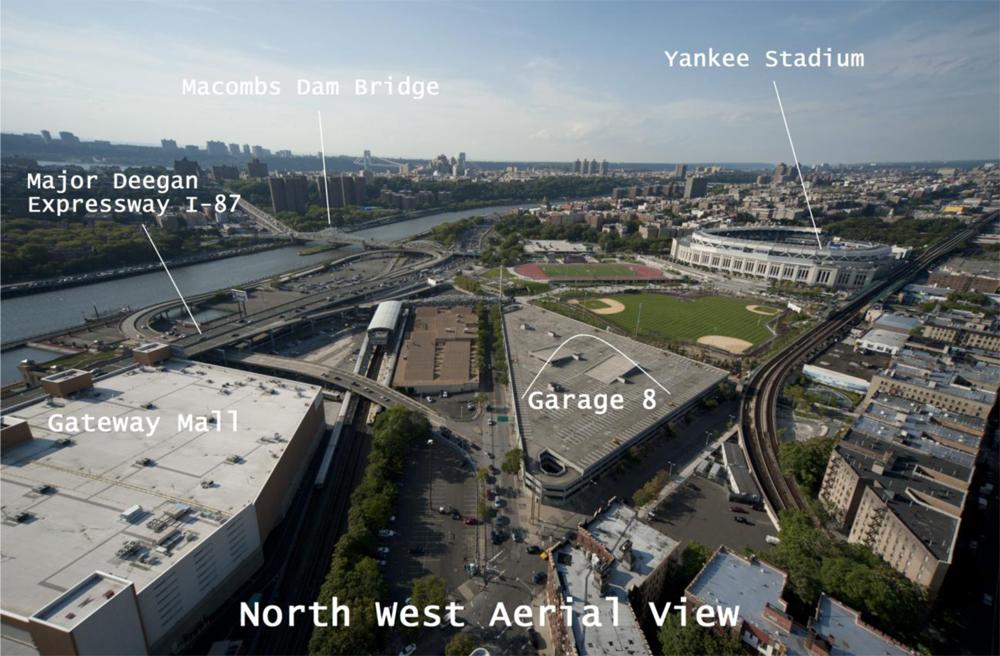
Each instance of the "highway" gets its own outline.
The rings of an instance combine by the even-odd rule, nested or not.
[[[740,408],[740,443],[747,456],[751,471],[776,522],[779,511],[787,509],[809,510],[796,485],[785,478],[779,469],[778,454],[781,442],[776,417],[777,404],[784,381],[799,366],[829,346],[854,322],[861,311],[871,303],[879,301],[897,290],[938,259],[966,242],[983,225],[996,217],[995,212],[932,247],[918,258],[897,268],[886,279],[865,291],[841,308],[835,311],[822,323],[788,345],[754,372],[745,385]]]
[[[416,411],[427,417],[434,428],[446,427],[455,435],[471,443],[478,443],[481,438],[479,434],[469,433],[468,424],[451,420],[409,396],[390,387],[384,386],[364,375],[355,373],[350,369],[331,367],[287,357],[257,353],[240,353],[233,355],[227,355],[227,363],[231,366],[241,366],[293,378],[327,387],[332,386],[343,389],[382,406],[400,405]]]

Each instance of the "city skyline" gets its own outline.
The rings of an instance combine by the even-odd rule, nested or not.
[[[200,145],[209,139],[258,143],[310,153],[320,150],[314,112],[324,111],[327,153],[373,153],[410,158],[465,149],[481,161],[567,161],[591,153],[619,162],[708,161],[743,162],[787,161],[791,159],[770,81],[779,83],[802,162],[930,161],[991,159],[1000,138],[1000,98],[994,74],[999,62],[994,40],[1000,9],[995,3],[785,4],[587,4],[568,12],[565,5],[399,3],[300,5],[277,17],[260,5],[186,2],[182,10],[156,1],[125,6],[115,1],[85,8],[63,2],[13,2],[3,6],[3,109],[7,131],[72,130],[85,139],[154,144],[162,136]],[[824,48],[865,53],[863,69],[767,69],[763,62],[766,49],[809,51]],[[419,100],[402,97],[355,97],[350,89],[353,79],[384,79],[387,75],[439,82],[440,95]],[[253,80],[280,80],[281,96],[209,97],[182,95],[182,80]],[[703,51],[709,49],[749,53],[753,62],[748,69],[685,69],[668,66],[663,50]],[[339,81],[343,91],[336,97],[297,96],[294,90],[298,79]]]

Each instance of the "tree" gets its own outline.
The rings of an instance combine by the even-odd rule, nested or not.
[[[445,647],[445,656],[468,656],[477,646],[477,640],[469,633],[464,631],[454,635],[448,642]]]
[[[508,451],[505,455],[500,469],[505,473],[512,475],[517,475],[520,471],[523,454],[522,449],[516,448]]]
[[[425,621],[423,617],[423,610],[429,606],[443,607],[446,601],[446,583],[442,577],[434,575],[428,575],[414,580],[411,590],[411,604],[421,610],[421,627],[402,627],[401,631],[405,633],[410,640],[414,640],[419,635]]]
[[[780,543],[769,549],[764,555],[767,560],[787,572],[790,592],[805,606],[815,606],[821,591],[860,611],[866,620],[883,631],[905,642],[910,642],[918,634],[927,611],[926,593],[918,586],[890,567],[887,563],[865,546],[832,539],[823,531],[815,527],[808,515],[800,511],[782,511],[781,516]]]
[[[825,471],[832,450],[836,441],[828,438],[814,438],[810,440],[786,442],[780,446],[779,459],[782,473],[795,479],[802,489],[812,496],[816,496]]]
[[[681,625],[678,614],[669,614],[658,634],[661,649],[659,653],[665,656],[689,656],[699,654],[709,654],[719,656],[741,656],[744,652],[738,639],[730,635],[722,636],[709,629],[700,626],[689,621],[686,625]]]

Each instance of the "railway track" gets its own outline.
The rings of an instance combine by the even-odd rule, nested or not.
[[[861,294],[833,313],[822,323],[785,347],[753,373],[745,387],[740,409],[740,439],[753,475],[770,509],[776,517],[781,510],[790,509],[810,510],[797,487],[780,472],[778,457],[781,441],[777,423],[777,403],[784,382],[795,369],[834,341],[855,321],[861,310],[874,301],[878,301],[897,290],[914,276],[963,243],[977,232],[981,226],[997,217],[995,212],[933,246],[915,260],[899,267],[885,280]]]

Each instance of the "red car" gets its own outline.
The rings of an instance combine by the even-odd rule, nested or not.
[[[746,514],[749,512],[744,508],[740,506],[735,506],[735,505],[730,507],[730,510],[735,513]]]
[[[464,519],[464,523],[467,525],[476,525],[478,524],[478,520],[474,517],[468,517]]]

